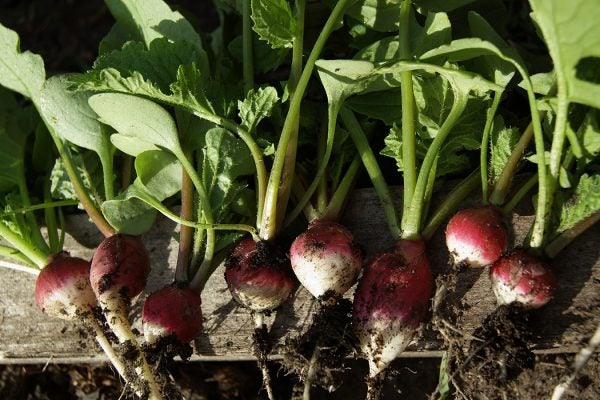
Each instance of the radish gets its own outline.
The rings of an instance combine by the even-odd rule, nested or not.
[[[340,298],[354,284],[362,266],[362,253],[349,230],[339,223],[328,221],[318,220],[311,223],[306,231],[297,237],[292,244],[290,250],[290,259],[293,271],[303,286],[316,298],[325,302],[328,298]]]
[[[493,205],[488,205],[459,211],[450,220],[446,228],[446,244],[455,263],[464,263],[474,268],[481,268],[494,262],[506,251],[508,244],[508,236],[501,211]]]
[[[96,298],[89,282],[90,262],[77,257],[70,257],[68,253],[62,252],[50,257],[50,261],[42,270],[36,279],[35,294],[36,304],[44,313],[52,317],[69,320],[82,319],[87,318],[97,304]]]
[[[423,240],[410,241],[401,239],[393,250],[379,255],[368,264],[355,292],[353,315],[355,327],[361,350],[366,355],[369,362],[370,379],[379,379],[381,373],[410,343],[419,325],[423,320],[428,309],[433,283],[429,262],[425,253],[425,245]]]
[[[254,312],[261,313],[273,311],[288,299],[297,286],[295,278],[291,270],[287,256],[273,244],[265,241],[254,242],[252,238],[244,238],[239,242],[226,262],[225,279],[233,298],[240,304]]]
[[[139,237],[121,234],[115,234],[103,240],[97,248],[91,261],[90,280],[92,288],[105,315],[107,323],[121,344],[130,346],[133,350],[135,369],[144,385],[143,390],[150,399],[163,399],[162,394],[153,372],[150,368],[128,321],[128,312],[130,301],[143,291],[150,271],[150,261],[148,253]]]
[[[523,249],[516,249],[505,255],[495,262],[491,267],[490,274],[493,290],[499,305],[516,303],[527,309],[539,308],[548,303],[551,299],[555,290],[556,285],[554,276],[548,264]]]
[[[147,297],[144,303],[142,314],[142,318],[144,334],[147,343],[152,344],[158,342],[161,338],[173,335],[182,343],[187,343],[195,339],[202,327],[201,299],[198,293],[188,287],[166,286]]]

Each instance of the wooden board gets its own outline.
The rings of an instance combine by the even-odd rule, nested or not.
[[[0,268],[0,363],[90,362],[106,360],[91,338],[86,336],[77,325],[49,318],[41,313],[35,306],[33,296],[35,277],[26,273]],[[536,339],[536,350],[542,352],[573,352],[580,342],[586,338],[600,322],[600,226],[595,226],[553,261],[559,287],[556,298],[547,306],[534,314],[534,332],[538,332]],[[250,340],[253,327],[249,314],[233,302],[224,282],[222,266],[210,279],[202,296],[202,308],[205,319],[203,332],[194,343],[195,351],[192,360],[246,360],[252,358]],[[377,198],[372,190],[357,190],[350,201],[343,222],[353,231],[369,257],[390,246],[392,242]],[[160,217],[155,228],[143,237],[151,254],[152,266],[147,292],[152,292],[171,280],[178,246],[170,235],[177,226],[172,222]],[[468,306],[459,321],[459,327],[468,333],[481,323],[482,319],[494,306],[494,300],[486,270],[468,272],[462,275],[456,294]],[[272,357],[277,358],[281,344],[287,335],[297,335],[310,320],[315,303],[305,290],[300,289],[293,298],[268,320],[277,343]],[[83,215],[70,217],[66,247],[73,255],[90,258],[94,247],[101,239]],[[409,357],[438,357],[441,353],[441,344],[433,331],[425,328],[422,334],[402,356]],[[447,254],[440,231],[432,240],[428,249],[435,275],[446,267]],[[520,243],[532,221],[532,216],[515,215],[513,219],[515,243]],[[132,311],[134,326],[140,329],[139,315],[143,297],[138,298]]]

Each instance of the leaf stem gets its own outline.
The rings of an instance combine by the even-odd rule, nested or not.
[[[0,220],[0,237],[4,238],[8,242],[17,250],[25,256],[39,268],[43,268],[47,263],[47,260],[50,255],[49,250],[41,249],[29,242],[13,231]]]
[[[40,231],[40,228],[35,216],[31,211],[24,212],[33,243],[44,251],[49,253],[49,248]],[[29,191],[27,187],[24,164],[20,163],[18,170],[19,170],[18,185],[19,192],[22,204],[27,210],[31,205]]]
[[[337,188],[323,213],[320,219],[334,220],[338,220],[343,209],[347,201],[348,196],[352,189],[361,166],[362,166],[362,161],[360,155],[357,154],[352,161],[342,180]]]
[[[250,133],[234,122],[226,118],[220,117],[216,115],[208,113],[198,113],[197,111],[191,110],[195,115],[201,118],[214,123],[217,125],[222,127],[239,136],[249,149],[253,159],[256,171],[257,191],[257,220],[256,225],[259,226],[262,220],[262,215],[264,206],[268,177],[262,151]]]
[[[595,213],[582,220],[569,229],[567,229],[545,246],[545,252],[550,258],[554,258],[558,253],[572,242],[572,241],[589,228],[600,221],[600,211],[596,211]]]
[[[90,196],[88,192],[84,187],[76,171],[69,149],[47,121],[46,116],[42,113],[38,103],[36,101],[35,105],[39,114],[44,121],[47,128],[54,142],[69,178],[71,182],[76,195],[79,201],[94,224],[105,237],[113,236],[116,231],[108,222],[104,217]]]
[[[434,234],[437,229],[448,216],[455,211],[456,207],[477,187],[480,182],[479,178],[480,174],[480,169],[478,168],[462,181],[446,196],[443,201],[432,214],[424,228],[421,235],[425,240],[429,240]]]
[[[244,1],[242,7],[243,7],[242,18],[243,29],[242,33],[243,47],[243,70],[244,92],[246,95],[254,86],[254,69],[253,46],[253,33],[251,23],[251,1]]]
[[[340,115],[361,157],[364,166],[369,176],[382,205],[388,226],[389,230],[395,239],[400,238],[401,234],[400,222],[394,200],[373,152],[361,127],[353,112],[345,107],[340,110]]]
[[[192,251],[192,242],[194,234],[194,230],[192,227],[180,224],[179,243],[175,274],[175,282],[186,282],[188,279],[188,268],[190,260],[190,256]],[[180,218],[187,220],[192,220],[194,212],[193,208],[194,194],[192,181],[188,173],[182,167],[182,178],[181,201]],[[189,159],[191,155],[191,151],[185,151],[184,154]]]
[[[491,105],[487,112],[485,125],[483,131],[481,143],[480,160],[480,170],[482,194],[482,200],[483,204],[488,204],[488,163],[489,145],[490,147],[489,138],[495,116],[502,96],[502,92],[493,92],[493,100]],[[505,169],[504,167],[503,174]]]
[[[294,128],[304,93],[313,71],[315,63],[319,56],[328,38],[336,27],[347,5],[351,0],[339,0],[336,4],[324,26],[309,56],[303,71],[298,82],[297,88],[290,100],[290,105],[282,130],[269,178],[263,210],[262,220],[260,225],[259,232],[261,238],[267,240],[273,238],[277,232],[277,212],[279,211],[277,205],[279,187],[281,183],[282,173],[285,161],[288,144],[294,133]]]
[[[44,208],[44,214],[47,231],[48,241],[50,252],[55,253],[59,252],[61,249],[59,237],[58,230],[56,215],[54,208]],[[50,187],[51,183],[48,175],[44,183],[43,194],[44,198],[44,202],[51,202],[52,198],[51,199]]]
[[[512,196],[511,200],[502,207],[502,213],[505,215],[509,215],[525,196],[535,185],[538,181],[538,176],[539,175],[535,174],[527,180],[521,187],[514,196]]]
[[[411,70],[401,72],[400,77],[401,90],[402,132],[402,151],[403,173],[403,183],[404,195],[402,220],[406,218],[412,201],[417,179],[416,156],[416,137],[415,104]],[[400,59],[410,61],[412,53],[410,46],[410,36],[409,32],[410,24],[410,19],[412,7],[411,0],[406,0],[402,2],[400,11],[399,50]]]
[[[420,237],[421,220],[423,216],[425,193],[430,171],[434,164],[442,145],[464,110],[467,102],[468,97],[466,93],[455,88],[456,84],[452,84],[454,95],[454,101],[448,116],[440,128],[436,136],[430,145],[425,156],[420,169],[416,184],[412,202],[411,202],[408,215],[402,220],[402,239],[414,240]]]

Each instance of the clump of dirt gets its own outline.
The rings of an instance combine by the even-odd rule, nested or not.
[[[342,299],[334,304],[321,304],[315,312],[313,321],[305,332],[296,338],[288,339],[285,348],[284,359],[282,363],[285,369],[301,377],[305,382],[307,378],[314,384],[321,387],[330,392],[335,391],[342,383],[341,374],[344,370],[347,359],[354,351],[357,342],[350,325],[351,319],[352,303],[346,299]]]

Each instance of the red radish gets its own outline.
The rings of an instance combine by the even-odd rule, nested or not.
[[[506,251],[508,243],[508,235],[501,211],[494,205],[485,206],[467,209],[457,212],[450,220],[446,228],[446,242],[448,249],[454,258],[455,263],[465,263],[474,268],[484,267],[494,262]]]
[[[263,241],[255,242],[250,238],[244,238],[236,247],[226,262],[225,278],[232,295],[237,302],[253,311],[260,312],[270,311],[280,306],[290,296],[297,286],[295,278],[290,267],[288,258],[282,252],[269,242]]]
[[[150,270],[150,259],[146,249],[139,237],[121,234],[117,234],[107,238],[98,246],[92,260],[90,276],[92,287],[99,300],[111,297],[118,297],[128,301],[141,293],[145,286]]]
[[[41,271],[36,280],[35,294],[36,304],[46,314],[52,317],[69,320],[86,317],[98,303],[89,282],[90,262],[80,258],[72,257],[65,251],[51,256],[49,263]]]
[[[395,249],[378,256],[367,266],[360,280],[355,294],[353,315],[355,327],[361,349],[368,358],[371,378],[375,379],[406,347],[412,339],[419,325],[423,321],[429,305],[433,282],[428,259],[425,253],[425,245],[423,240],[412,241],[400,239]]]
[[[113,365],[124,379],[133,386],[137,393],[141,395],[144,393],[139,389],[140,386],[130,374],[122,361],[114,350],[94,315],[93,311],[97,304],[96,298],[91,286],[89,277],[90,271],[90,262],[80,258],[70,256],[68,252],[63,252],[50,256],[50,261],[41,271],[36,281],[35,294],[36,304],[46,314],[52,317],[68,320],[79,320],[94,330],[97,341]]]
[[[500,305],[513,303],[517,303],[528,309],[538,308],[541,307],[550,301],[553,295],[556,285],[554,276],[548,264],[523,249],[517,249],[502,257],[493,264],[490,270],[493,290]]]
[[[292,244],[290,250],[290,259],[293,271],[301,283],[314,297],[324,300],[331,297],[340,298],[353,285],[360,271],[362,264],[362,252],[356,244],[350,231],[342,225],[335,222],[318,220],[311,223],[306,231],[297,237]]]
[[[136,372],[144,384],[143,390],[149,399],[163,399],[162,395],[153,372],[148,363],[131,328],[128,318],[128,309],[131,299],[141,293],[145,286],[150,270],[150,261],[148,253],[140,238],[123,234],[116,234],[103,240],[95,251],[91,264],[90,281],[96,297],[104,312],[108,324],[120,343],[129,345],[133,347],[135,356],[134,363]]]
[[[144,302],[142,317],[145,340],[151,344],[155,343],[162,338],[173,335],[182,343],[187,343],[193,340],[197,336],[201,329],[202,325],[201,300],[199,294],[188,287],[167,286],[149,295]]]

